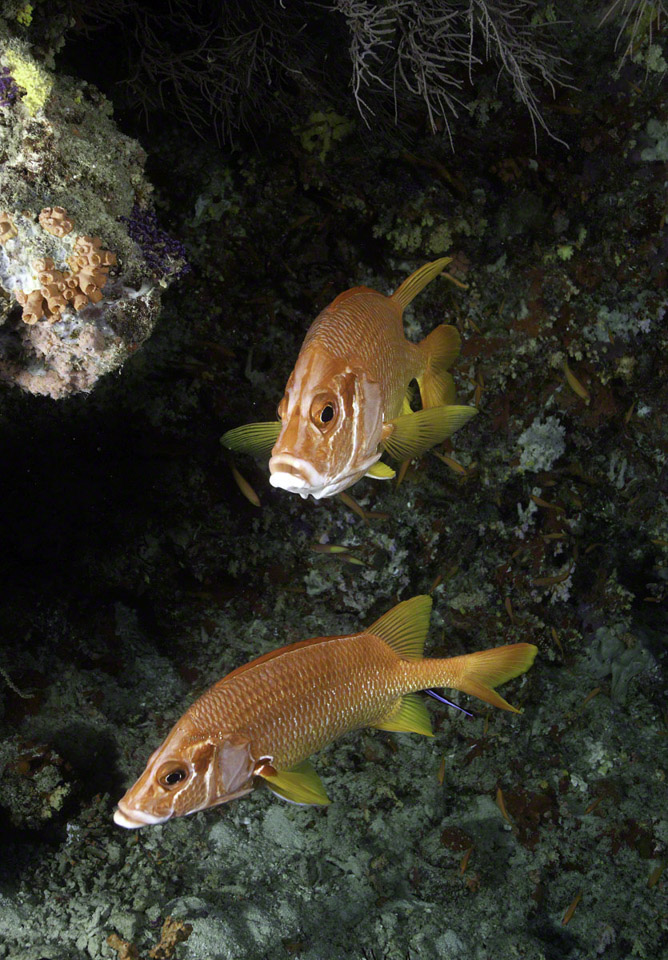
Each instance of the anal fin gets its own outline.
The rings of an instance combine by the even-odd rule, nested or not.
[[[404,695],[383,720],[371,725],[379,729],[388,731],[416,733],[431,737],[433,736],[430,718],[424,702],[418,695],[413,693]]]
[[[266,763],[256,772],[266,780],[271,790],[281,798],[296,804],[319,805],[326,805],[330,803],[321,780],[309,760],[305,760],[288,770],[278,771]]]

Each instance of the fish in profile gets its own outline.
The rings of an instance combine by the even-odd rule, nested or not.
[[[475,696],[494,706],[518,713],[493,688],[530,669],[538,648],[524,642],[446,659],[423,659],[423,647],[429,624],[432,600],[423,594],[398,604],[366,630],[352,635],[310,639],[282,647],[233,670],[193,703],[148,761],[144,772],[118,803],[113,820],[127,829],[160,823],[221,804],[249,793],[257,777],[262,778],[276,795],[298,804],[328,804],[323,784],[307,758],[351,730],[367,727],[432,735],[428,711],[416,692],[435,686],[452,688]]]
[[[252,423],[230,430],[220,440],[227,449],[268,457],[271,486],[318,499],[338,494],[365,476],[389,480],[395,472],[379,460],[384,451],[399,462],[414,458],[448,437],[478,412],[474,406],[455,405],[454,383],[448,370],[459,353],[461,340],[455,326],[440,324],[418,345],[405,339],[402,312],[415,296],[442,271],[452,258],[442,258],[418,268],[390,297],[362,285],[345,291],[320,313],[309,328],[278,408],[279,422]],[[413,379],[417,380],[423,409],[413,412],[408,401],[408,388]]]

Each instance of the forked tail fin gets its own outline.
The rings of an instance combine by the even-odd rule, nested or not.
[[[419,345],[424,355],[425,366],[423,375],[418,380],[423,409],[454,404],[455,400],[455,392],[453,379],[447,371],[456,359],[460,351],[461,339],[458,331],[454,326],[441,324],[432,331]]]
[[[494,688],[527,671],[532,665],[538,650],[536,646],[526,643],[517,643],[439,661],[424,661],[424,666],[433,665],[433,676],[439,675],[428,686],[441,686],[453,688],[474,696],[494,706],[516,713],[520,712],[497,693]],[[436,664],[440,665],[440,671]]]

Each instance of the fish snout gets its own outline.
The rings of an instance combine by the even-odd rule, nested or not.
[[[269,462],[270,482],[273,487],[299,493],[303,496],[307,496],[311,489],[318,487],[322,484],[322,478],[316,469],[306,461],[288,454],[279,454],[271,457]]]
[[[114,822],[119,826],[129,829],[137,829],[143,826],[160,824],[170,819],[170,815],[164,816],[157,816],[144,810],[131,808],[121,800],[118,804],[113,816]]]

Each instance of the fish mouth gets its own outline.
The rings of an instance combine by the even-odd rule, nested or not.
[[[270,483],[273,487],[300,494],[304,499],[323,487],[325,479],[311,464],[304,460],[288,454],[279,454],[271,457],[269,462],[270,478]]]
[[[127,829],[137,829],[143,826],[150,825],[155,825],[163,823],[170,819],[170,815],[161,817],[156,816],[141,810],[132,810],[120,801],[113,815],[114,822],[118,825]]]

